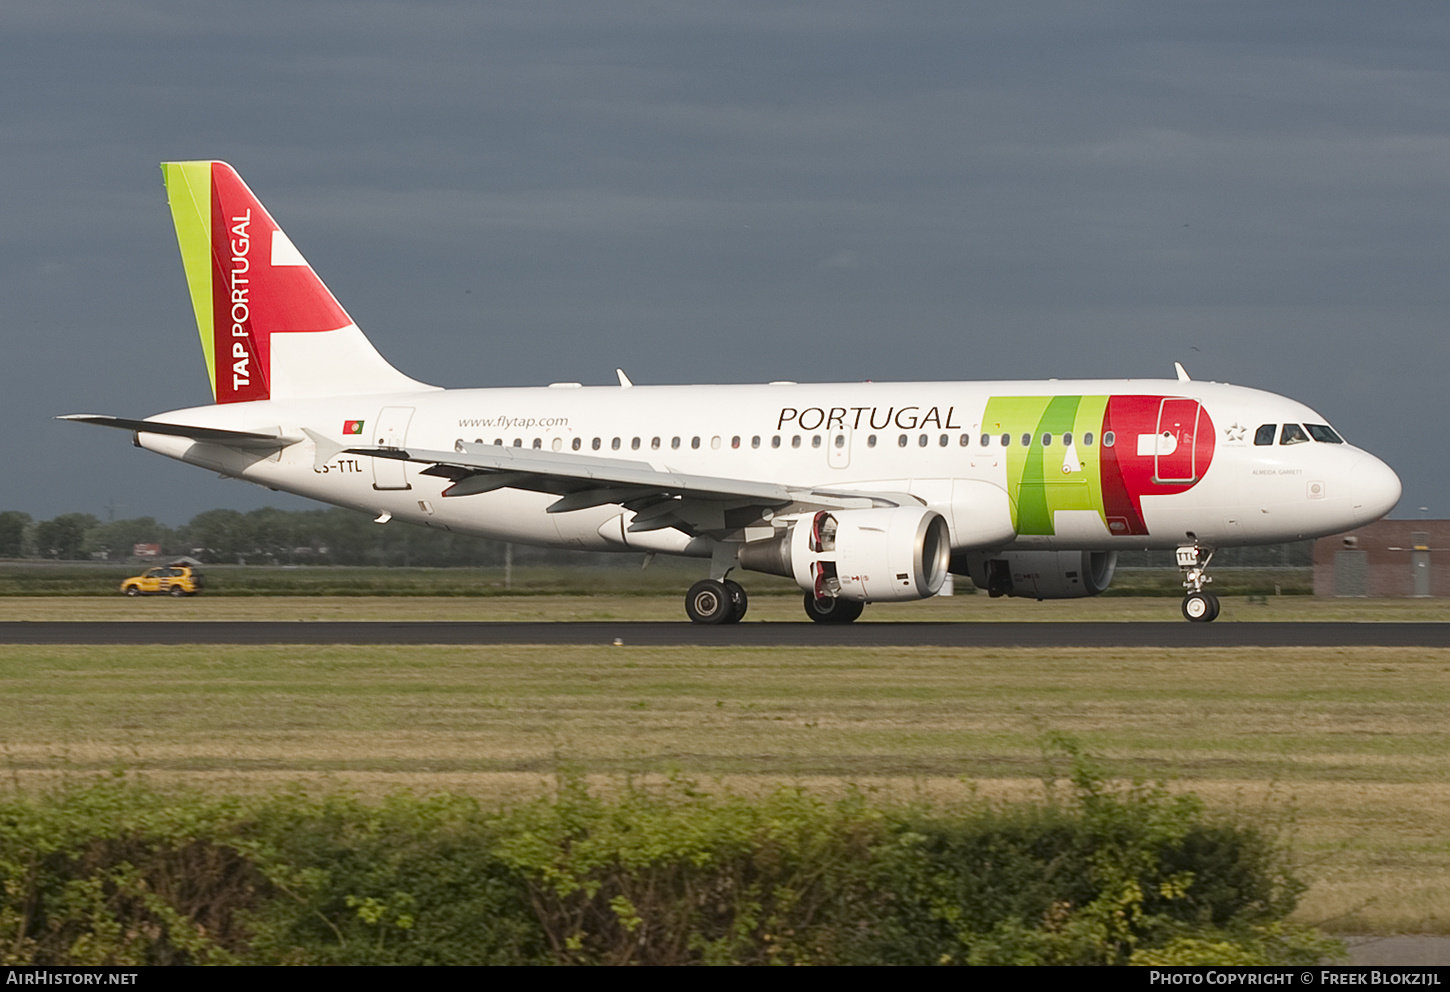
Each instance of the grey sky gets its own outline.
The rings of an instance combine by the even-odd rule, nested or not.
[[[1450,210],[1450,8],[1442,3],[739,3],[336,3],[8,0],[0,9],[0,399],[6,430],[0,509],[154,516],[176,523],[210,506],[308,505],[131,449],[124,435],[48,420],[67,411],[143,415],[210,400],[157,162],[177,158],[222,158],[234,164],[382,352],[409,375],[448,386],[610,381],[620,364],[639,382],[1117,376],[1165,377],[1178,359],[1196,376],[1259,386],[1303,400],[1399,470],[1407,489],[1397,515],[1450,515],[1443,442]]]

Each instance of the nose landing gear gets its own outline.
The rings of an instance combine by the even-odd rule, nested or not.
[[[1215,550],[1194,544],[1179,547],[1176,553],[1178,565],[1184,575],[1184,586],[1187,592],[1182,602],[1183,617],[1191,622],[1210,622],[1218,617],[1220,610],[1219,598],[1203,589],[1213,579],[1205,573]]]

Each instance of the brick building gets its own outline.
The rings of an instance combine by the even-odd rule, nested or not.
[[[1322,597],[1450,597],[1450,520],[1382,520],[1349,532],[1319,539],[1314,544],[1314,595]]]

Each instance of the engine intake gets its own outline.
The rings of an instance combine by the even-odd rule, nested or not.
[[[743,568],[793,578],[803,590],[814,593],[818,599],[837,597],[865,602],[917,600],[935,595],[944,583],[950,559],[950,538],[947,522],[941,514],[924,507],[901,507],[823,511],[791,517],[784,532],[771,539],[746,543],[738,556]]]

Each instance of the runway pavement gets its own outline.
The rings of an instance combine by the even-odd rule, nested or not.
[[[710,627],[681,622],[446,622],[214,621],[26,622],[0,622],[0,645],[354,644],[359,645],[424,644],[461,645],[512,644],[612,644],[616,639],[629,646],[795,646],[1076,647],[1332,647],[1339,646],[1450,647],[1450,623],[1299,623],[1076,622],[858,623],[844,626],[766,622]]]

